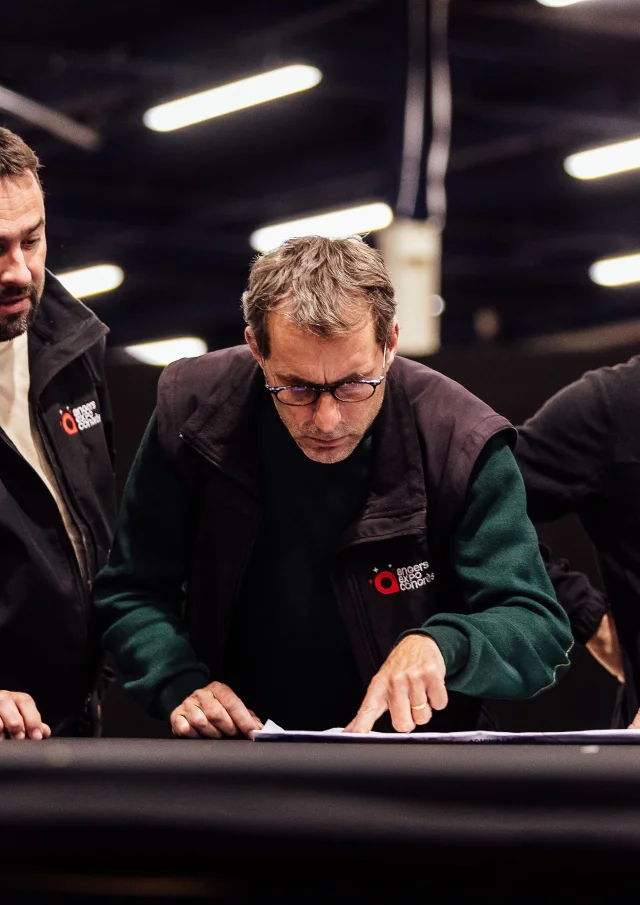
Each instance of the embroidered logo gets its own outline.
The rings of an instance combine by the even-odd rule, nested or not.
[[[97,406],[95,401],[91,401],[74,408],[67,407],[60,411],[61,418],[60,423],[62,427],[68,435],[73,435],[100,424],[102,420],[101,416],[96,410]]]
[[[373,568],[374,578],[369,579],[369,583],[373,585],[378,592],[385,595],[397,593],[401,591],[415,590],[431,583],[435,577],[434,571],[429,571],[429,563],[425,561],[416,564],[395,569],[390,563],[385,571]]]

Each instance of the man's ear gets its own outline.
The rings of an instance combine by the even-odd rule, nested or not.
[[[386,359],[387,367],[389,367],[393,361],[397,351],[399,335],[399,326],[397,320],[393,323],[392,333],[387,344],[387,354]]]
[[[262,366],[263,358],[259,351],[251,328],[247,326],[244,332],[245,339],[255,360]]]

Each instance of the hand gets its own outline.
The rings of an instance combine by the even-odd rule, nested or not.
[[[39,740],[51,737],[51,728],[44,723],[32,697],[28,693],[0,690],[0,739],[12,739],[21,740],[26,738],[34,740]]]
[[[625,681],[621,650],[614,620],[611,612],[606,612],[596,632],[585,645],[596,661],[601,665],[623,685]]]
[[[432,715],[432,709],[441,710],[446,707],[448,700],[445,684],[446,667],[440,649],[433,639],[424,635],[417,634],[407,636],[394,648],[377,674],[372,680],[357,715],[343,731],[357,733],[369,733],[380,715],[389,710],[394,728],[400,732],[410,732],[418,725],[428,724]]]
[[[633,722],[626,728],[630,729],[633,729],[640,730],[640,709],[634,718]]]
[[[263,729],[263,724],[252,711],[247,709],[238,696],[225,683],[213,682],[207,686],[192,693],[171,714],[170,718],[173,734],[178,737],[191,738],[234,738],[241,734],[252,739],[254,730]]]

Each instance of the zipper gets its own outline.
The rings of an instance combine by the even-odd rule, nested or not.
[[[89,613],[89,602],[92,585],[89,576],[91,572],[91,567],[86,537],[71,501],[71,496],[68,489],[66,476],[58,467],[57,462],[53,454],[47,425],[40,408],[39,404],[36,404],[36,422],[49,465],[54,475],[67,510],[81,541],[85,567],[87,575],[86,583],[72,542],[69,537],[61,513],[60,518],[66,543],[67,551],[70,555],[74,574],[79,581],[81,596],[85,603],[85,612],[88,629],[90,624]]]
[[[350,587],[352,599],[355,601],[355,612],[359,630],[364,644],[367,655],[373,671],[372,676],[376,674],[382,665],[382,661],[379,656],[370,624],[358,592],[354,593],[354,580],[349,578],[348,582]],[[335,577],[331,575],[331,582],[334,594],[338,603],[339,609],[342,610],[340,603],[341,598]],[[344,617],[341,612],[342,617],[344,623]]]
[[[260,511],[258,510],[256,522],[256,529],[253,534],[251,541],[238,571],[238,576],[234,586],[227,616],[226,626],[224,626],[225,640],[231,620],[233,607],[238,595],[245,573],[256,543],[262,521],[262,517]],[[222,470],[217,462],[200,449],[195,446],[192,442],[181,433],[179,433],[179,439],[187,446],[218,471],[222,473]],[[248,495],[254,498],[253,494],[249,493]],[[221,645],[221,653],[224,646],[225,645]]]

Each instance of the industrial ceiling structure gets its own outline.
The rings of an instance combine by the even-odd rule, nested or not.
[[[274,0],[243,3],[185,0],[169,8],[140,0],[33,0],[28,4],[4,4],[0,62],[0,123],[20,133],[42,158],[48,215],[49,265],[56,273],[106,262],[121,267],[125,277],[118,289],[86,299],[109,326],[112,347],[182,335],[201,336],[212,350],[242,340],[239,301],[253,255],[249,236],[261,226],[322,210],[381,201],[396,209],[402,156],[410,9],[405,0]],[[562,166],[567,154],[640,136],[640,2],[636,0],[588,0],[556,9],[533,0],[450,0],[448,49],[453,101],[451,153],[447,179],[448,212],[443,242],[442,293],[446,307],[441,317],[443,346],[476,343],[488,311],[493,332],[507,342],[640,318],[640,284],[614,288],[599,286],[589,278],[589,268],[598,259],[640,252],[640,170],[588,181],[571,178]],[[142,117],[154,105],[290,64],[313,65],[323,74],[320,83],[309,90],[170,132],[152,131]],[[71,133],[54,118],[48,124],[29,112],[23,99],[71,118]],[[413,215],[425,218],[424,183]],[[423,163],[430,140],[430,111],[427,106]]]

